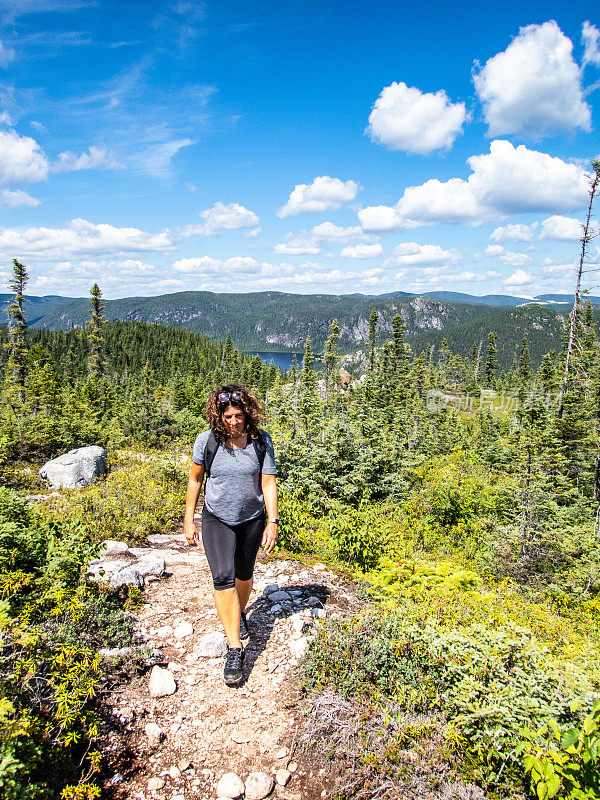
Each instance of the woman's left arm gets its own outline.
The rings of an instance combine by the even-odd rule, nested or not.
[[[263,495],[267,513],[267,520],[277,519],[278,515],[277,489],[276,476],[272,474],[263,474],[261,476],[261,482]],[[267,554],[273,550],[277,541],[278,531],[278,524],[268,521],[263,534],[262,543]]]

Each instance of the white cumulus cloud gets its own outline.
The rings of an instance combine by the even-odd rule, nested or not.
[[[530,225],[522,224],[510,224],[496,228],[490,235],[490,240],[495,242],[508,241],[531,241],[535,230],[539,223],[535,222]]]
[[[458,255],[452,251],[444,249],[438,245],[427,244],[423,245],[413,242],[407,242],[397,245],[393,250],[393,257],[390,262],[397,266],[440,264],[458,260]]]
[[[375,237],[367,234],[358,226],[346,227],[338,226],[328,221],[315,226],[309,231],[303,230],[296,234],[288,234],[284,242],[274,246],[274,253],[295,255],[304,254],[319,254],[323,245],[344,244],[358,241],[372,243]]]
[[[473,172],[468,179],[453,178],[443,183],[434,178],[419,186],[407,187],[396,207],[401,216],[427,221],[481,223],[487,219],[512,213],[567,210],[584,207],[587,201],[589,186],[585,171],[580,167],[544,153],[532,150],[523,145],[516,147],[506,140],[496,140],[490,143],[490,153],[470,157],[467,161]]]
[[[359,187],[357,183],[351,180],[344,182],[338,179],[327,176],[321,176],[314,179],[313,184],[300,184],[296,185],[285,205],[277,211],[277,215],[282,218],[303,213],[317,213],[339,208],[345,203],[351,201],[356,197]]]
[[[105,148],[94,146],[88,147],[88,151],[78,155],[71,151],[66,151],[59,154],[57,162],[53,165],[53,169],[58,172],[75,171],[94,169],[120,169],[125,167],[117,161],[114,155]]]
[[[252,211],[237,203],[224,204],[218,200],[212,207],[201,212],[201,216],[204,221],[202,226],[190,226],[190,229],[196,227],[194,232],[209,236],[216,236],[228,231],[246,229],[253,234],[257,235],[260,229],[258,229],[259,217]]]
[[[462,131],[462,127],[467,117],[464,103],[451,103],[444,90],[433,93],[424,93],[415,87],[408,87],[404,82],[394,82],[389,86],[385,87],[376,101],[370,115],[367,130],[372,140],[384,145],[390,149],[425,154],[441,148],[450,148],[456,138]]]
[[[544,239],[572,241],[577,241],[581,240],[582,234],[582,225],[580,221],[574,218],[559,215],[555,215],[548,218],[542,222],[542,229],[539,238]]]
[[[371,258],[383,255],[383,249],[381,244],[378,243],[374,244],[360,244],[345,247],[340,253],[340,257],[351,258]]]
[[[396,208],[381,205],[366,207],[358,211],[358,216],[363,230],[367,232],[378,233],[389,233],[404,229],[409,229],[420,227],[423,223],[418,221],[407,219],[401,216]]]
[[[596,66],[600,66],[600,46],[599,48],[600,33],[599,29],[586,20],[583,24],[582,29],[582,43],[584,46],[583,65],[592,64]]]
[[[12,257],[15,252],[23,257],[68,259],[75,256],[101,254],[126,254],[140,252],[167,252],[173,249],[173,242],[167,230],[154,235],[136,228],[128,227],[119,228],[106,224],[95,224],[83,219],[74,219],[61,228],[53,228],[41,227],[22,230],[16,229],[0,229],[0,253],[4,257]]]
[[[0,192],[0,205],[11,208],[24,207],[34,207],[40,205],[40,200],[31,196],[22,190],[13,190],[5,189]]]
[[[37,182],[45,180],[48,174],[49,165],[46,157],[39,145],[33,138],[19,135],[15,130],[0,131],[0,185],[21,182]]]
[[[515,272],[503,281],[504,285],[508,287],[511,286],[521,286],[529,284],[533,282],[533,277],[531,273],[528,273],[521,269],[517,269]]]
[[[581,70],[573,59],[571,40],[563,34],[556,22],[552,20],[542,24],[523,27],[505,51],[495,54],[474,76],[475,88],[484,106],[484,114],[490,136],[505,134],[522,134],[534,137],[547,136],[560,131],[578,128],[589,131],[591,124],[590,106],[585,102],[581,79]]]

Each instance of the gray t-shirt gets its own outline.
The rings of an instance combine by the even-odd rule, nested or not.
[[[254,446],[251,441],[245,448],[232,449],[220,444],[213,460],[205,488],[205,506],[209,512],[227,524],[236,525],[258,517],[264,509],[264,502],[261,483],[260,466]],[[273,443],[268,433],[263,432],[266,449],[262,470],[264,474],[276,474]],[[210,431],[203,431],[196,439],[193,448],[193,462],[200,465],[204,465],[204,455]]]

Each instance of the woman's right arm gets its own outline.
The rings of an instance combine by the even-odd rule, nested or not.
[[[184,533],[188,544],[193,545],[199,540],[198,532],[194,520],[194,516],[199,495],[201,490],[204,477],[204,465],[200,465],[192,462],[187,488],[184,524]]]

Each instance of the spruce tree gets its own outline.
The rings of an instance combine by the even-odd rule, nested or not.
[[[322,360],[325,372],[325,379],[326,401],[329,399],[329,396],[333,389],[338,383],[334,373],[338,358],[337,353],[337,346],[340,336],[340,328],[337,319],[334,319],[329,327],[329,334],[325,343],[324,352]]]
[[[368,363],[370,372],[374,372],[375,368],[376,349],[377,339],[377,326],[379,315],[375,308],[373,307],[369,320],[368,349],[369,347]]]
[[[313,431],[315,425],[319,402],[316,387],[317,379],[313,368],[314,360],[311,344],[310,336],[307,336],[303,359],[301,375],[301,388],[299,400],[299,410],[303,424],[306,437]]]
[[[497,356],[496,337],[494,333],[490,332],[488,335],[488,346],[484,371],[486,386],[494,388],[496,380],[496,373],[499,366]]]
[[[105,361],[103,329],[106,320],[103,314],[106,304],[102,299],[102,293],[97,283],[94,283],[90,290],[90,316],[87,330],[89,351],[88,364],[88,369],[91,376],[96,379],[104,375],[105,371]]]
[[[25,286],[29,278],[26,266],[21,263],[15,258],[13,262],[13,274],[8,284],[14,295],[8,310],[9,319],[8,330],[8,350],[9,356],[7,368],[7,374],[12,380],[13,388],[21,403],[24,401],[23,389],[25,378],[27,353],[26,338],[27,324],[23,310]]]
[[[524,336],[522,340],[518,366],[518,378],[521,383],[525,383],[529,381],[531,376],[531,366],[530,357],[527,338]]]

